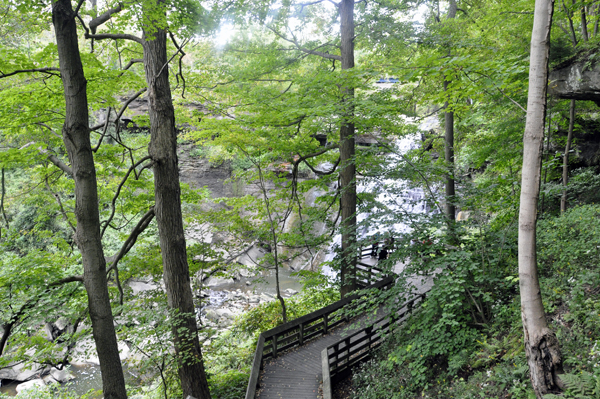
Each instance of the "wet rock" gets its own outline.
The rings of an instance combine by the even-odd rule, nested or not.
[[[0,380],[5,380],[3,379],[10,380],[14,380],[17,378],[15,378],[18,374],[19,373],[12,368],[13,367],[7,367],[9,368],[0,369]]]
[[[13,369],[17,374],[14,376],[13,380],[18,381],[26,381],[37,375],[39,376],[44,373],[45,366],[36,363],[30,364],[21,363],[14,366]]]
[[[151,290],[154,290],[158,287],[155,285],[145,281],[133,280],[128,282],[128,286],[133,290],[133,294],[136,295],[140,293],[141,292],[143,292]]]
[[[17,385],[16,388],[17,393],[20,393],[32,388],[37,387],[43,387],[46,385],[42,379],[35,379]]]
[[[229,309],[218,309],[217,311],[216,309],[217,316],[218,314],[220,318],[225,318],[230,320],[234,319],[235,316],[234,315]]]
[[[206,318],[211,321],[218,321],[219,317],[220,317],[216,311],[212,309],[208,309],[206,312]]]
[[[204,283],[205,286],[209,287],[213,287],[226,284],[233,284],[234,282],[235,281],[231,278],[219,277],[210,276]]]
[[[57,382],[64,383],[72,380],[76,378],[75,377],[70,371],[63,369],[64,370],[59,370],[55,368],[53,368],[50,372],[49,376]]]

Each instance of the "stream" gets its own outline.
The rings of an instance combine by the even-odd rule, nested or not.
[[[358,192],[378,192],[376,199],[379,206],[367,212],[360,213],[357,218],[359,225],[376,212],[385,214],[377,228],[372,226],[359,228],[359,238],[367,238],[379,234],[383,237],[397,236],[410,233],[410,228],[404,223],[391,221],[388,216],[399,212],[417,214],[430,211],[423,200],[424,194],[421,189],[409,188],[404,181],[392,179],[385,176],[377,179],[366,180],[359,180],[357,186]],[[246,278],[242,277],[234,281],[230,280],[222,284],[204,288],[203,292],[206,296],[203,300],[204,304],[198,311],[204,322],[210,310],[216,311],[228,301],[232,301],[242,296],[249,297],[263,295],[274,297],[276,293],[275,282],[275,274],[273,270],[263,270],[259,276]],[[73,365],[69,369],[75,378],[67,386],[77,394],[82,395],[91,389],[101,389],[101,377],[99,365],[93,364]],[[299,279],[291,274],[294,273],[285,267],[279,271],[281,292],[289,291],[288,296],[303,289],[302,285]],[[401,154],[419,145],[418,135],[412,135],[395,141],[396,147]],[[425,131],[435,128],[438,122],[435,118],[430,117],[420,124],[419,129]],[[16,396],[16,382],[5,385],[0,385],[0,393]],[[387,154],[392,168],[402,161],[401,155],[393,154]],[[126,372],[127,384],[137,383],[134,373]],[[323,273],[330,276],[335,276],[336,272],[327,266],[323,266]],[[333,240],[332,248],[341,244],[341,235],[337,235]],[[331,261],[336,253],[332,250],[325,256],[324,261]],[[384,217],[387,211],[388,218]],[[153,286],[146,284],[148,288]]]

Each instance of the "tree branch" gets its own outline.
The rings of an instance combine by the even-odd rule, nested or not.
[[[175,76],[177,80],[178,85],[179,83],[179,77],[180,77],[183,83],[182,96],[182,98],[185,98],[185,92],[186,84],[185,79],[183,75],[183,69],[182,62],[183,58],[186,54],[183,50],[183,46],[179,46],[172,32],[170,31],[169,30],[169,35],[174,45],[177,49],[181,55],[178,62],[179,70],[177,74]]]
[[[51,154],[47,156],[48,160],[64,172],[68,174],[69,176],[73,176],[73,173],[71,168],[62,161],[55,155]],[[44,154],[48,154],[48,151],[40,147],[41,148],[38,148],[39,151]]]
[[[144,43],[142,39],[136,36],[129,34],[112,34],[108,33],[98,34],[92,34],[86,33],[85,35],[86,39],[103,40],[107,39],[116,40],[130,40],[138,43],[142,45]]]
[[[12,72],[6,73],[0,71],[0,79],[3,78],[9,77],[20,73],[32,73],[37,72],[46,73],[50,75],[59,76],[60,78],[60,74],[52,73],[53,72],[60,72],[60,69],[55,67],[48,67],[46,68],[36,68],[28,69],[16,70]]]
[[[108,10],[90,21],[89,26],[93,34],[95,34],[97,27],[101,25],[107,21],[111,18],[113,14],[119,13],[123,8],[122,2],[117,5],[118,6]]]
[[[122,306],[123,303],[123,290],[120,283],[118,272],[118,262],[131,250],[140,234],[146,229],[153,219],[155,215],[154,206],[152,206],[142,217],[122,246],[118,253],[111,258],[112,264],[106,271],[107,275],[114,270],[117,285],[120,295],[119,301]]]
[[[147,160],[152,158],[148,155],[147,155],[131,166],[119,184],[116,191],[111,203],[111,214],[108,219],[104,222],[104,226],[101,232],[101,237],[103,237],[106,230],[113,218],[115,214],[116,210],[116,201],[120,194],[121,189],[126,182],[129,176],[134,169]]]
[[[115,121],[115,122],[119,121],[125,111],[130,104],[142,94],[147,91],[147,88],[143,88],[136,92],[133,96],[126,100],[122,107],[117,114]],[[104,127],[104,123],[100,124],[98,124],[91,127],[90,130],[94,131]]]
[[[71,228],[73,232],[76,232],[76,229],[69,219],[67,214],[65,210],[59,195],[52,190],[48,182],[48,180],[46,176],[45,183],[46,187],[49,192],[54,196],[58,203],[63,217],[68,224]]]
[[[105,122],[103,131],[97,144],[93,149],[92,147],[92,152],[97,152],[107,132],[110,120],[110,116],[112,108],[108,107],[105,119]]]
[[[123,68],[123,70],[127,70],[136,63],[142,63],[143,61],[143,59],[131,59]]]
[[[76,15],[78,14],[81,7],[85,1],[86,0],[79,0],[79,3],[78,3],[74,12],[75,16]]]
[[[53,282],[49,284],[49,287],[54,287],[62,285],[67,283],[74,282],[84,282],[84,277],[81,275],[77,275],[73,276],[70,276]]]
[[[273,28],[267,25],[267,29],[271,30],[274,34],[284,40],[294,44],[298,50],[307,54],[315,55],[319,56],[323,58],[336,60],[340,61],[342,60],[341,56],[336,55],[323,52],[315,50],[311,50],[303,47],[299,44],[296,38],[290,39],[286,37]],[[320,46],[316,48],[323,47]]]

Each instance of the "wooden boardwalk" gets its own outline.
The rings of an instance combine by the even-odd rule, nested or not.
[[[322,380],[322,362],[321,353],[324,349],[365,326],[367,322],[381,316],[380,312],[376,314],[364,315],[355,319],[332,330],[327,334],[311,341],[302,346],[289,350],[275,358],[267,359],[263,365],[263,369],[259,381],[259,389],[256,395],[256,399],[315,399],[320,396],[319,390]],[[368,265],[376,265],[377,261],[374,257],[360,260]]]
[[[320,388],[323,380],[322,369],[322,351],[337,342],[372,323],[383,315],[383,309],[380,309],[376,314],[372,313],[361,316],[332,330],[327,334],[311,340],[303,345],[289,350],[275,357],[263,361],[261,374],[258,379],[258,389],[254,398],[259,399],[315,399],[323,397]],[[433,278],[431,276],[408,279],[417,289],[418,293],[426,292],[431,288]],[[366,257],[361,260],[365,266],[378,264],[376,259]],[[352,342],[359,341],[364,334],[363,332],[352,338]],[[404,265],[396,265],[397,272],[401,270]]]
[[[322,363],[321,354],[322,350],[365,326],[366,322],[370,319],[374,320],[382,315],[369,314],[371,315],[360,317],[332,331],[328,334],[265,362],[263,371],[260,378],[260,387],[255,398],[262,399],[316,399],[319,395],[319,388],[322,381]]]

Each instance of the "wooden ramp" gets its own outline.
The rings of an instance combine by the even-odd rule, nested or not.
[[[322,380],[322,351],[337,342],[354,333],[358,334],[352,341],[361,334],[359,331],[382,316],[381,311],[368,313],[348,321],[342,310],[358,296],[350,296],[309,314],[264,332],[259,335],[245,399],[268,399],[272,398],[289,399],[317,398]],[[386,276],[377,266],[377,259],[370,256],[370,248],[361,251],[360,261],[357,267],[357,285],[361,288],[384,290],[390,288],[395,282],[393,276]]]
[[[321,353],[324,349],[365,326],[369,319],[374,319],[379,316],[373,314],[368,316],[363,316],[354,321],[349,322],[346,326],[341,326],[327,334],[302,346],[293,349],[277,357],[265,361],[259,381],[260,387],[255,398],[264,399],[316,399],[319,395],[319,388],[322,381],[322,362]]]

